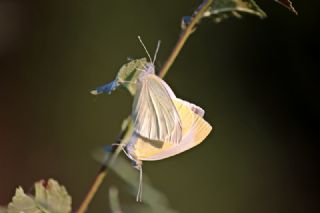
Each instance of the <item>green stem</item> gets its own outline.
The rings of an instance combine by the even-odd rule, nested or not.
[[[122,149],[122,144],[126,144],[129,140],[131,136],[133,131],[133,126],[130,118],[126,130],[120,133],[122,135],[120,144],[117,148],[113,150],[111,157],[102,165],[91,186],[89,190],[81,204],[76,213],[84,213],[87,209],[97,191],[110,170]],[[186,28],[185,28],[171,53],[166,62],[162,68],[159,73],[159,77],[163,78],[176,59],[182,48],[189,37],[193,33],[196,24],[200,21],[203,16],[203,13],[209,8],[213,1],[214,0],[205,0],[198,8],[194,13],[190,22]]]

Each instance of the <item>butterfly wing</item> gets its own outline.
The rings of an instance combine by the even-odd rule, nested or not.
[[[207,136],[210,132],[212,128],[204,119],[199,117],[194,124],[193,128],[192,128],[188,134],[184,137],[179,145],[174,145],[171,147],[164,147],[155,154],[147,156],[144,158],[140,157],[140,160],[149,161],[161,160],[167,158],[171,157],[186,151],[200,144]]]
[[[179,113],[181,119],[183,131],[183,136],[181,142],[178,144],[171,144],[163,142],[158,142],[153,141],[137,136],[137,135],[130,140],[130,150],[127,150],[137,159],[145,161],[152,161],[164,159],[181,153],[196,146],[202,142],[208,135],[212,129],[211,125],[202,118],[202,114],[197,114],[198,110],[194,111],[195,107],[196,108],[203,110],[199,107],[186,101],[179,99],[174,99],[174,103]]]
[[[137,91],[134,99],[132,115],[135,126],[135,131],[141,136],[148,139],[152,140],[161,141],[165,141],[171,143],[180,143],[182,136],[182,128],[180,118],[176,108],[170,96],[173,93],[169,86],[160,78],[153,74],[148,74],[143,76],[137,86]]]

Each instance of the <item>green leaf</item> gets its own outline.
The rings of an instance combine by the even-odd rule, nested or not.
[[[60,186],[58,182],[52,179],[49,179],[46,185],[44,181],[40,181],[35,184],[35,199],[36,203],[40,206],[41,209],[44,209],[49,212],[56,213],[64,213],[71,212],[71,198],[67,192],[64,186]]]
[[[154,187],[154,186],[150,181],[147,175],[143,173],[143,195],[142,199],[143,201],[141,205],[129,206],[121,205],[123,212],[133,212],[133,213],[137,212],[142,213],[157,212],[174,213],[178,212],[172,208],[167,198],[164,194]],[[110,168],[122,179],[131,187],[131,194],[135,197],[138,190],[139,175],[136,169],[134,169],[128,160],[120,156],[119,155],[114,165]],[[94,159],[101,163],[105,163],[105,159],[109,157],[110,153],[104,151],[101,149],[94,153]]]
[[[67,213],[71,212],[71,198],[66,191],[65,187],[59,185],[58,182],[52,179],[49,179],[48,182],[40,181],[35,184],[35,196],[30,195],[26,195],[21,187],[17,188],[15,195],[12,200],[12,201],[8,206],[8,213],[22,213],[20,212],[27,213]]]
[[[143,174],[143,195],[142,199],[144,204],[146,204],[146,210],[142,210],[140,204],[138,211],[134,211],[131,205],[129,212],[140,212],[138,213],[147,212],[158,212],[173,213],[177,213],[177,211],[173,209],[170,205],[169,201],[166,196],[153,185],[146,174]],[[113,171],[129,185],[132,187],[131,193],[135,196],[138,190],[139,179],[139,175],[136,169],[132,168],[132,165],[125,159],[121,157],[118,157],[115,165],[111,167]]]
[[[298,14],[298,13],[293,6],[292,2],[289,0],[273,0],[276,2],[280,4],[288,9],[292,12],[296,14],[297,16]]]
[[[142,58],[140,59],[132,60],[128,63],[124,64],[120,69],[117,75],[116,79],[111,82],[99,87],[94,89],[89,92],[94,95],[98,95],[104,93],[110,93],[115,90],[118,86],[122,86],[126,88],[133,95],[135,94],[136,90],[136,82],[138,78],[139,74],[142,69],[144,69],[148,62],[147,62],[146,58]]]
[[[148,62],[147,62],[146,58],[140,58],[142,59],[137,59],[133,60],[128,63],[123,65],[120,69],[117,75],[116,81],[121,85],[125,87],[132,95],[134,95],[136,91],[136,82],[140,71],[139,70],[144,68]]]
[[[119,198],[119,192],[117,188],[115,187],[110,187],[109,191],[110,207],[112,213],[122,213],[123,211],[121,209]]]
[[[20,212],[29,213],[43,213],[37,206],[32,196],[26,195],[21,187],[20,187],[16,189],[16,191],[15,195],[12,200],[12,201],[8,206],[8,213],[22,213]]]
[[[261,18],[265,18],[266,16],[265,12],[256,4],[254,0],[214,0],[210,8],[204,13],[204,17],[211,17],[213,18],[215,22],[219,22],[223,20],[232,16],[239,18],[241,17],[241,14],[250,14],[255,15]]]

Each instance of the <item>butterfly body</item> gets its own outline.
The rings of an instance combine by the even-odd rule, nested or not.
[[[153,63],[149,63],[151,62],[147,63],[144,67],[144,69],[141,69],[139,75],[138,74],[138,79],[143,79],[146,75],[151,74],[155,75],[153,74],[155,74],[155,69]]]

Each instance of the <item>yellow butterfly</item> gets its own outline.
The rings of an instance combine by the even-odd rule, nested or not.
[[[138,133],[134,132],[129,141],[124,147],[124,151],[129,158],[135,163],[134,167],[140,171],[140,178],[139,189],[137,195],[137,201],[141,201],[142,197],[142,161],[152,161],[161,160],[181,153],[188,150],[201,143],[208,135],[212,129],[211,125],[203,119],[204,113],[203,109],[193,104],[183,100],[179,99],[174,96],[172,99],[181,121],[182,133],[182,140],[178,143],[172,143],[165,141],[153,140],[142,136]]]

